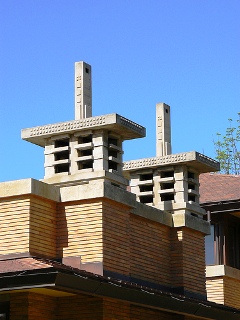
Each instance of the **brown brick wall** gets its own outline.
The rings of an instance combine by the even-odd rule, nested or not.
[[[183,316],[181,315],[174,314],[168,313],[162,311],[151,309],[133,305],[131,305],[130,315],[130,319],[133,320],[144,320],[148,319],[155,320],[184,320]]]
[[[240,280],[235,279],[227,277],[224,277],[224,295],[225,299],[224,300],[224,304],[228,306],[240,309]]]
[[[83,295],[76,295],[78,296],[62,297],[57,299],[57,307],[56,320],[78,320],[82,319],[87,320],[103,320],[103,302],[101,298],[94,297]]]
[[[8,254],[28,252],[41,256],[42,255],[49,257],[56,257],[56,204],[45,199],[29,196],[24,196],[22,197],[5,199],[0,202],[0,217],[1,221],[0,230],[0,240],[1,244],[0,249],[0,254]]]
[[[139,217],[135,215],[131,215],[130,220],[130,261],[131,265],[130,268],[131,276],[143,279],[149,281],[166,285],[170,285],[170,228],[155,222]]]
[[[49,320],[57,320],[56,315],[56,298],[54,297],[34,293],[26,292],[20,293],[14,293],[10,295],[10,320],[40,320],[44,319]]]
[[[207,295],[207,299],[210,301],[215,302],[220,304],[224,304],[223,283],[223,278],[208,278],[206,282]]]
[[[106,320],[129,320],[130,318],[130,303],[128,303],[116,300],[108,299],[104,299],[103,302],[103,319]]]
[[[29,293],[28,302],[28,310],[29,320],[44,320],[42,319],[51,320],[57,320],[56,313],[56,298],[54,297],[33,293]]]
[[[14,293],[10,295],[10,320],[28,320],[28,293]]]
[[[207,289],[207,297],[209,301],[215,302],[221,304],[223,304],[227,306],[240,309],[240,280],[235,279],[225,276],[220,277],[208,278],[206,283]]]
[[[103,232],[104,264],[104,269],[108,271],[112,271],[155,283],[166,285],[170,285],[170,236],[170,228],[155,222],[130,213],[128,208],[122,205],[116,205],[116,203],[109,201],[104,201],[103,206]]]
[[[128,206],[106,199],[98,199],[56,204],[57,203],[34,196],[29,197],[25,196],[15,199],[5,199],[0,208],[0,212],[2,219],[0,238],[1,242],[0,254],[5,254],[30,251],[31,254],[53,258],[55,257],[80,256],[82,263],[93,262],[103,262],[103,269],[167,286],[182,287],[189,291],[205,294],[205,275],[204,238],[201,233],[187,228],[175,229],[141,217],[131,213]],[[30,246],[28,240],[30,234]]]
[[[82,262],[93,262],[102,261],[103,256],[102,253],[103,248],[102,241],[102,205],[101,201],[83,201],[76,203],[65,203],[59,204],[58,209],[57,232],[57,253],[58,257],[77,256],[81,256]]]
[[[1,221],[0,228],[0,244],[1,242],[0,250],[0,254],[8,254],[24,252],[29,252],[29,232],[28,234],[29,226],[29,222],[30,200],[27,198],[12,198],[10,199],[4,199],[0,201],[0,217]]]
[[[45,199],[34,197],[32,197],[30,201],[30,253],[42,256],[46,256],[52,258],[56,258],[56,203],[48,201]]]
[[[205,258],[204,243],[204,239],[203,235],[199,232],[186,228],[172,229],[171,244],[171,260],[172,282],[175,287],[180,287],[184,286],[185,289],[189,291],[201,294],[206,295],[205,282]]]
[[[104,200],[103,203],[103,261],[104,269],[110,271],[119,273],[129,275],[130,271],[130,230],[129,213],[129,209],[125,206],[109,201]]]
[[[103,319],[106,320],[147,320],[184,320],[184,316],[152,309],[139,306],[124,302],[110,299],[104,299],[103,304],[104,308]]]
[[[144,320],[148,319],[155,320],[192,320],[192,317],[185,318],[181,315],[174,314],[130,304],[130,303],[112,299],[104,298],[104,299],[92,296],[80,295],[56,297],[30,292],[22,292],[20,293],[15,293],[10,295],[10,320],[81,320],[93,320]]]

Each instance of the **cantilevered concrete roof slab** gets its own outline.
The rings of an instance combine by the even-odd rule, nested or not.
[[[132,139],[145,137],[146,133],[146,128],[126,118],[115,113],[110,114],[92,117],[82,119],[63,122],[52,124],[23,129],[21,133],[22,139],[43,147],[45,146],[45,139],[55,136],[65,134],[73,134],[73,133],[87,130],[96,129],[108,130],[118,134],[122,136],[123,140],[128,140]]]
[[[213,159],[195,151],[190,151],[192,152],[187,152],[157,157],[147,158],[135,160],[128,161],[124,162],[123,171],[128,172],[138,171],[142,169],[148,168],[152,168],[154,169],[159,168],[166,166],[183,164],[188,165],[200,172],[218,171],[220,168],[218,162]]]

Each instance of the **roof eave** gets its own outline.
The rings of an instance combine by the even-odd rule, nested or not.
[[[52,268],[49,269],[21,272],[15,272],[11,274],[2,274],[0,277],[0,291],[18,290],[22,289],[41,288],[53,288],[57,290],[75,293],[82,293],[121,300],[146,307],[162,310],[166,312],[172,312],[180,314],[191,315],[212,319],[225,320],[235,320],[239,319],[240,311],[213,303],[191,299],[185,297],[168,294],[160,291],[155,292],[149,288],[135,286],[112,280],[107,280],[103,277],[92,274],[90,278],[84,274],[74,274],[62,272]]]

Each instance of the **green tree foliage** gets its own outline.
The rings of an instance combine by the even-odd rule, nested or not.
[[[217,132],[217,141],[214,141],[215,148],[216,154],[216,158],[220,163],[220,172],[223,173],[240,175],[240,111],[238,114],[238,118],[236,121],[235,126],[232,119],[228,119],[230,124],[226,130],[225,136]]]

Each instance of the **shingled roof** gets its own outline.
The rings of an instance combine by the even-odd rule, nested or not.
[[[182,314],[210,319],[221,320],[235,320],[239,319],[240,311],[233,308],[205,300],[195,299],[163,291],[116,279],[102,276],[67,266],[59,262],[42,258],[28,256],[30,257],[5,260],[0,260],[0,292],[6,292],[14,290],[27,290],[41,288],[71,292],[76,293],[92,294],[96,296],[112,298],[136,304],[177,314]]]
[[[234,200],[240,199],[240,175],[231,175],[223,174],[209,173],[205,173],[200,175],[200,203],[216,202]]]

